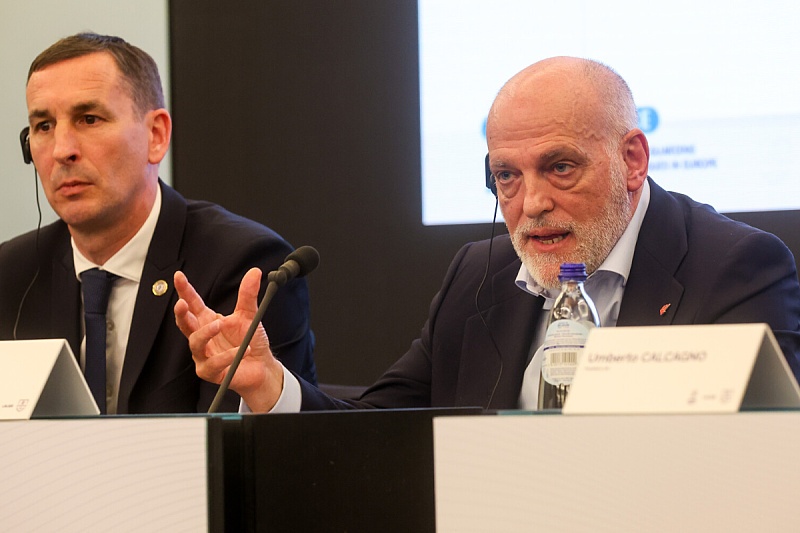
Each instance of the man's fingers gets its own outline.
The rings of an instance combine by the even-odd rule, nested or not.
[[[196,363],[201,363],[207,360],[206,348],[208,344],[220,331],[220,320],[215,320],[201,327],[192,333],[189,337],[189,346]]]
[[[199,318],[202,313],[214,312],[206,306],[202,298],[190,283],[184,273],[180,271],[176,271],[174,275],[174,284],[180,299],[186,302],[189,311],[194,315]]]
[[[261,278],[262,274],[260,269],[256,268],[252,268],[246,273],[241,282],[239,289],[238,298],[234,314],[243,313],[247,316],[254,316],[258,309],[258,294],[260,287]]]
[[[188,303],[184,299],[179,299],[174,306],[174,312],[176,324],[185,337],[187,338],[199,328],[199,323],[196,316],[189,311]]]
[[[202,379],[219,384],[227,374],[237,352],[237,348],[231,348],[231,349],[221,352],[206,360],[202,363],[197,365],[196,370],[197,375]]]

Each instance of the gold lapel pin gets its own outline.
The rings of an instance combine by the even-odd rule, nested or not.
[[[671,305],[670,303],[663,305],[659,312],[660,315],[663,316],[669,308]]]
[[[163,280],[159,280],[154,283],[152,287],[152,291],[155,296],[162,296],[167,292],[168,288],[168,283]]]

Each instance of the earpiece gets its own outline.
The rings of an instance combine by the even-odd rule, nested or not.
[[[485,173],[486,187],[497,197],[497,189],[495,181],[495,178],[490,169],[489,160],[489,154],[487,153],[485,160]]]
[[[20,135],[20,140],[24,162],[27,164],[31,164],[33,162],[30,148],[30,144],[29,127],[22,128]]]

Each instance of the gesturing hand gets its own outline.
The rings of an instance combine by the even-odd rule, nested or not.
[[[237,304],[232,315],[224,316],[208,308],[182,272],[176,272],[174,279],[175,286],[180,298],[174,308],[176,323],[183,334],[187,337],[198,377],[217,384],[223,380],[258,309],[257,300],[261,277],[261,270],[254,268],[245,274],[239,288]],[[274,358],[269,346],[269,341],[263,325],[259,324],[229,387],[239,393],[253,411],[267,411],[274,405],[281,393],[283,381],[283,370],[279,362]]]

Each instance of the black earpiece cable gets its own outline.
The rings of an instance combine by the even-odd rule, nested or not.
[[[499,357],[500,369],[495,383],[490,394],[486,409],[489,409],[494,396],[502,376],[503,370],[503,359],[497,344],[479,306],[479,295],[488,276],[492,251],[493,241],[495,234],[495,230],[499,201],[496,196],[496,200],[492,225],[486,268],[482,279],[476,292],[475,299],[475,306],[479,316]]]
[[[21,316],[23,306],[28,294],[38,277],[40,268],[39,237],[42,221],[42,212],[40,202],[38,178],[38,174],[35,165],[34,167],[34,178],[35,194],[38,217],[37,228],[35,238],[36,260],[36,270],[32,279],[24,293],[19,306],[13,330],[13,339],[18,341],[17,334],[17,330]]]

